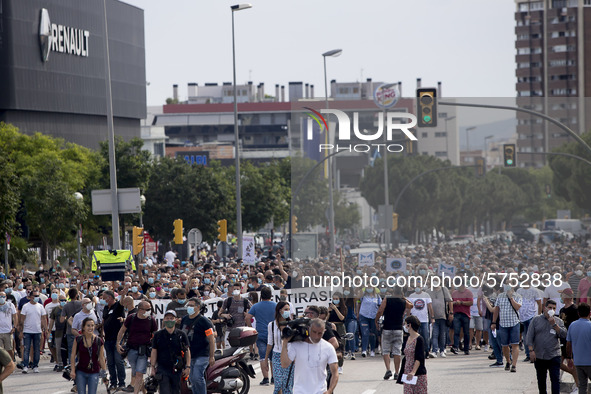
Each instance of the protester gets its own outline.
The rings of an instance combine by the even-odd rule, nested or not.
[[[427,373],[425,365],[425,344],[423,338],[419,333],[421,325],[419,319],[415,316],[408,316],[405,320],[403,327],[404,331],[409,334],[403,351],[405,356],[403,364],[403,373],[400,374],[397,381],[403,384],[405,394],[427,394]],[[412,381],[416,378],[416,382]]]
[[[272,370],[274,378],[274,389],[273,394],[291,394],[293,390],[293,383],[294,385],[293,363],[286,368],[282,368],[281,361],[282,335],[282,324],[290,320],[291,311],[289,303],[281,301],[276,305],[275,312],[275,319],[268,324],[267,346],[265,354],[265,360],[271,357],[272,363]]]
[[[452,297],[453,301],[452,306],[452,312],[454,317],[453,321],[454,337],[453,347],[451,349],[452,353],[457,354],[460,346],[460,330],[462,330],[464,339],[463,346],[464,352],[467,356],[469,354],[470,336],[469,337],[470,308],[473,304],[473,292],[466,288],[465,283],[462,283],[456,290],[452,292]]]
[[[70,373],[71,378],[75,380],[78,394],[96,394],[99,382],[99,376],[106,377],[106,365],[104,355],[104,347],[103,340],[94,334],[95,328],[95,323],[92,318],[88,317],[82,321],[82,334],[76,337],[74,342],[70,361],[70,365],[74,366]]]
[[[376,315],[382,300],[379,295],[374,292],[374,288],[370,287],[365,289],[365,294],[361,300],[361,304],[357,316],[360,326],[362,341],[362,357],[367,357],[367,351],[369,346],[371,358],[375,356],[376,343],[377,337],[377,327],[375,321]]]
[[[116,301],[114,293],[108,289],[102,292],[100,303],[104,305],[103,312],[103,325],[104,345],[106,353],[108,367],[109,371],[110,389],[122,389],[126,387],[125,382],[125,365],[120,353],[117,350],[117,336],[122,325],[125,315],[124,308],[119,301]]]
[[[256,329],[259,335],[256,343],[260,359],[260,363],[263,379],[260,383],[260,385],[269,385],[269,366],[268,359],[265,357],[267,345],[267,338],[268,334],[267,329],[269,323],[274,320],[275,310],[277,304],[273,301],[271,301],[272,295],[272,290],[268,287],[264,287],[261,291],[261,301],[253,305],[246,314],[245,320],[247,326],[251,327],[251,323],[253,316],[256,320]]]
[[[21,337],[24,341],[23,370],[21,371],[25,374],[28,373],[29,358],[31,347],[31,342],[33,345],[33,352],[34,356],[32,365],[34,373],[39,373],[40,347],[41,337],[42,333],[47,332],[47,320],[43,317],[46,316],[46,311],[39,302],[39,292],[35,289],[29,296],[29,303],[25,304],[21,311],[20,333]]]
[[[590,308],[589,304],[581,303],[578,306],[579,319],[570,325],[567,335],[567,361],[575,365],[578,376],[579,383],[578,384],[579,394],[586,394],[587,390],[588,380],[591,379],[591,333]]]
[[[511,285],[505,283],[504,288],[504,292],[499,295],[496,301],[493,322],[499,317],[499,327],[496,326],[496,323],[491,323],[491,329],[496,329],[502,347],[506,362],[505,369],[507,371],[516,372],[516,366],[519,353],[519,341],[520,325],[518,311],[520,309],[522,300],[521,296],[515,292]]]

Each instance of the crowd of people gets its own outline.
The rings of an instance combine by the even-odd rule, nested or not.
[[[588,244],[568,241],[547,245],[499,240],[482,243],[421,245],[377,254],[374,265],[359,267],[357,259],[346,252],[311,260],[287,259],[278,244],[268,254],[258,250],[255,265],[245,265],[239,260],[219,261],[205,249],[194,252],[187,261],[181,261],[173,251],[144,258],[119,281],[103,281],[100,275],[55,262],[38,266],[35,272],[13,270],[0,274],[0,382],[18,368],[24,373],[39,373],[40,355],[48,350],[56,373],[68,372],[74,381],[72,392],[95,393],[100,382],[108,379],[109,385],[124,392],[147,392],[144,383],[146,375],[158,377],[160,393],[178,393],[188,384],[193,393],[206,393],[205,369],[215,362],[215,350],[223,350],[230,327],[254,326],[259,335],[251,350],[250,359],[259,361],[262,375],[261,385],[274,385],[274,393],[333,393],[345,363],[381,354],[387,371],[382,378],[404,384],[404,393],[427,393],[427,360],[479,351],[490,352],[491,367],[514,373],[520,369],[518,361],[535,363],[540,392],[546,392],[546,376],[549,371],[553,394],[559,389],[560,369],[573,375],[579,393],[585,393],[591,372],[591,325],[589,318],[591,263],[587,261],[590,252]],[[326,303],[308,303],[299,314],[289,291],[302,287],[302,277],[343,274],[377,277],[377,287],[337,289]],[[481,278],[495,273],[516,274],[520,283],[481,283],[473,288],[468,281],[450,287],[427,280],[440,273],[440,264],[455,267],[455,275]],[[282,335],[283,326],[301,317],[309,327],[309,336],[294,342]],[[415,288],[387,286],[386,277],[413,275],[426,279]],[[384,264],[388,257],[405,258],[406,266],[394,272]],[[154,304],[166,299],[166,310],[160,323],[156,320]],[[558,274],[561,281],[532,281],[533,275]],[[204,304],[214,312],[205,317]],[[131,368],[131,381],[126,378],[126,368]]]

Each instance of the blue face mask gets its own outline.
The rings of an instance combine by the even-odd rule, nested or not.
[[[162,277],[161,276],[160,274],[157,274],[157,278],[158,280]]]
[[[182,305],[183,304],[186,302],[186,299],[177,299],[177,302]]]
[[[19,290],[22,290],[23,288],[23,284],[19,284],[18,287]]]
[[[34,300],[37,304],[39,302],[40,298],[41,297],[34,297]]]
[[[66,305],[66,301],[61,301],[60,304],[61,307],[64,307]]]
[[[336,300],[333,300],[334,305],[339,305],[340,301],[339,299],[334,299]]]
[[[154,282],[154,278],[148,278],[148,282],[149,284],[153,284]]]
[[[282,315],[284,319],[288,319],[290,316],[290,311],[284,311],[283,310]]]
[[[346,296],[350,295],[350,291],[346,290],[344,292],[345,297]]]
[[[250,284],[249,282],[248,287],[252,289],[253,287],[254,289],[254,286],[251,282]]]
[[[53,301],[54,300],[57,300],[59,297],[57,293],[52,293],[51,297]]]
[[[210,284],[211,282],[212,281],[208,278],[205,278],[203,281],[204,284]]]
[[[242,275],[243,279],[247,279],[248,275],[246,274],[244,274]]]
[[[169,289],[168,287],[164,287],[163,289],[166,293],[167,291],[168,293]]]
[[[5,289],[5,292],[8,294],[12,293],[12,288],[9,287]]]
[[[42,289],[42,294],[47,294],[47,292],[45,288]]]
[[[132,292],[134,293],[138,292],[138,287],[136,286],[132,286],[131,289]]]
[[[156,296],[156,292],[150,292],[149,294],[150,298],[155,298]]]
[[[262,282],[262,279],[258,278],[258,283],[261,284],[262,284],[263,280]]]
[[[40,278],[40,282],[43,283],[45,283],[45,278]]]
[[[189,315],[193,315],[195,312],[195,308],[193,307],[187,307],[187,312]]]
[[[223,290],[224,293],[228,293],[228,289],[226,286]]]
[[[65,288],[65,284],[63,283],[61,283],[57,286],[61,289],[64,289]]]
[[[0,305],[3,305],[6,301],[6,297],[0,297]]]
[[[104,299],[100,299],[99,303],[104,306],[108,305],[107,304],[107,303]]]

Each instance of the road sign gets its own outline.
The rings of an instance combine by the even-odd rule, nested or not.
[[[230,250],[229,246],[227,242],[219,242],[216,248],[216,252],[220,257],[224,258],[228,256],[230,252]]]
[[[397,85],[393,84],[383,84],[375,89],[374,94],[374,101],[377,106],[383,109],[391,108],[396,105],[399,99],[400,95]]]
[[[119,188],[117,190],[119,214],[136,213],[141,213],[140,188]],[[111,190],[109,189],[102,189],[100,190],[92,190],[91,194],[92,200],[92,209],[93,215],[112,215]]]
[[[202,234],[200,230],[196,228],[192,228],[187,235],[188,243],[195,245],[197,245],[201,244],[203,238]]]

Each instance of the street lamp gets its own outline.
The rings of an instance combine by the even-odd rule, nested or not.
[[[487,166],[487,158],[488,148],[488,144],[487,144],[489,139],[494,138],[494,135],[489,135],[484,138],[484,147],[483,156],[485,160],[485,166]]]
[[[238,245],[238,257],[242,258],[242,231],[241,208],[241,198],[240,175],[239,143],[238,119],[237,110],[237,96],[236,73],[235,48],[234,17],[234,12],[250,8],[253,6],[248,3],[231,5],[232,15],[232,46],[233,68],[233,81],[234,117],[235,152],[235,161],[236,173],[235,177],[236,187],[236,198],[237,216],[236,229]]]
[[[444,119],[445,123],[446,141],[446,152],[448,160],[452,161],[451,160],[450,158],[449,145],[449,136],[448,121],[454,120],[456,117],[457,116],[452,116]]]
[[[333,187],[332,159],[327,160],[329,190],[329,243],[330,253],[336,253],[335,244],[334,210]],[[328,94],[326,63],[326,57],[339,57],[342,53],[342,49],[333,49],[322,54],[324,63],[325,101],[326,109],[329,109]],[[326,129],[325,142],[328,143],[329,131]],[[325,155],[328,155],[328,151],[325,151]]]
[[[142,228],[142,238],[143,236],[143,208],[145,204],[146,200],[145,196],[143,195],[144,194],[140,195],[140,228]],[[143,247],[140,253],[140,261],[143,261],[144,253],[144,249]],[[135,245],[136,240],[134,239],[132,241]]]
[[[384,202],[386,215],[389,211],[388,209],[389,203],[389,176],[388,172],[387,149],[384,149],[383,159],[384,171]],[[390,250],[391,232],[391,226],[388,226],[389,220],[388,222],[387,217],[384,221],[384,241],[386,245],[386,250]],[[398,83],[392,83],[381,86],[382,91],[386,90],[398,85]],[[384,122],[386,119],[386,108],[383,108],[383,114]],[[384,133],[384,143],[387,144],[387,133]]]
[[[77,239],[78,253],[77,257],[78,267],[82,270],[81,253],[81,243],[82,235],[81,224],[78,224],[77,233]],[[74,192],[74,197],[78,204],[83,200],[83,195],[78,192]]]
[[[467,142],[466,155],[468,155],[469,157],[470,153],[469,134],[469,132],[475,130],[476,128],[476,126],[471,126],[473,127],[468,127],[466,130],[466,140]]]

